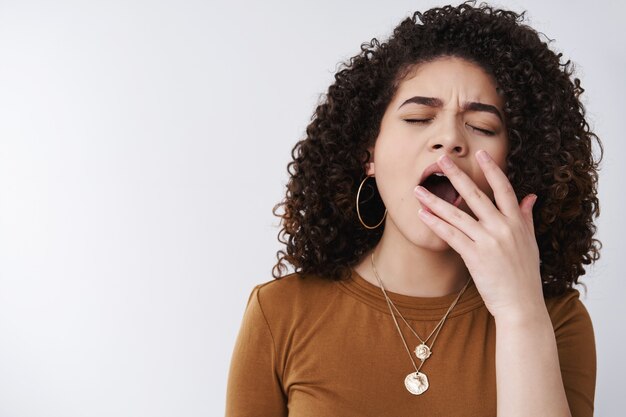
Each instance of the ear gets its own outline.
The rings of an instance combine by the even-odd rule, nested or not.
[[[366,165],[367,169],[366,170],[366,175],[374,175],[375,173],[374,154],[374,149],[375,148],[371,147],[367,149],[370,153],[370,160]]]

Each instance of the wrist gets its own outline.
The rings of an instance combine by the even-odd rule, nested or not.
[[[515,326],[520,327],[536,326],[537,324],[551,322],[550,317],[545,302],[544,302],[533,305],[526,306],[522,308],[516,308],[507,310],[494,316],[495,321],[497,326]]]

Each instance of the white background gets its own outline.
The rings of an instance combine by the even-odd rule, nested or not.
[[[271,280],[271,269],[276,260],[278,220],[270,211],[283,197],[291,148],[303,135],[318,100],[332,82],[338,64],[359,52],[361,43],[388,38],[394,26],[414,11],[447,4],[429,1],[202,2],[198,1],[56,1],[0,1],[0,417],[183,416],[223,416],[228,364],[249,293],[256,284]],[[625,223],[623,213],[624,110],[626,51],[622,19],[625,9],[616,2],[548,1],[506,1],[490,4],[527,12],[528,24],[556,40],[550,46],[573,61],[585,92],[582,96],[592,130],[601,137],[606,151],[600,174],[601,217],[597,221],[599,238],[604,244],[600,261],[581,279],[589,285],[589,296],[583,299],[594,321],[598,357],[597,416],[618,416],[625,365],[622,352],[625,310],[623,272]]]

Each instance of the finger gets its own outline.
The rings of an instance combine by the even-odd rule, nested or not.
[[[487,152],[483,150],[479,150],[474,154],[490,186],[494,192],[494,196],[498,210],[507,217],[511,217],[520,216],[521,213],[517,197],[513,188],[507,177],[498,165],[495,163]]]
[[[524,214],[524,216],[528,223],[534,231],[534,223],[533,212],[537,198],[536,194],[530,194],[523,198],[521,205],[519,206],[524,207],[521,209]]]
[[[437,162],[454,187],[464,200],[469,207],[479,220],[487,218],[493,218],[498,215],[498,210],[494,205],[489,198],[474,182],[470,177],[466,174],[446,155],[442,155]]]
[[[415,190],[415,195],[419,200],[424,209],[431,212],[439,218],[444,220],[447,224],[451,225],[462,232],[473,241],[477,240],[486,233],[485,229],[472,217],[467,213],[459,209],[445,200],[421,186],[417,186]]]
[[[473,243],[471,239],[462,232],[439,218],[435,214],[427,212],[425,209],[418,210],[418,215],[431,230],[450,245],[450,247],[458,253],[464,258],[470,255],[471,246]]]

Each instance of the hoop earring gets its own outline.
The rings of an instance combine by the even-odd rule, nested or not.
[[[387,209],[385,207],[385,212],[382,219],[381,220],[376,226],[369,226],[364,223],[361,217],[359,207],[359,198],[361,190],[362,187],[364,183],[369,177],[374,177],[372,176],[366,176],[362,181],[358,189],[358,190],[356,198],[356,207],[358,218],[362,225],[366,228],[372,230],[370,229],[375,229],[382,224],[385,218],[387,213]]]

